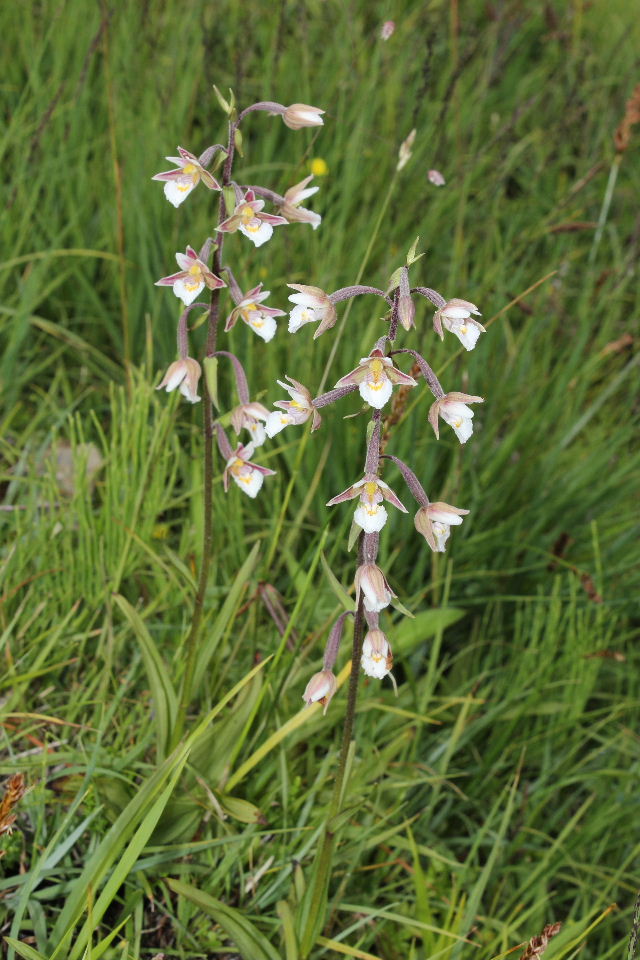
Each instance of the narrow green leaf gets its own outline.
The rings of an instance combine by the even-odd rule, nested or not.
[[[5,942],[14,949],[17,954],[27,960],[46,960],[43,954],[42,954],[34,948],[10,937],[5,937]]]
[[[213,918],[222,928],[247,960],[281,960],[280,955],[257,928],[240,910],[230,907],[195,887],[176,879],[168,878],[167,883],[173,891],[187,899]]]
[[[140,615],[122,595],[116,593],[114,600],[131,626],[140,646],[153,701],[157,731],[157,751],[159,763],[164,760],[177,714],[177,697],[166,666]]]

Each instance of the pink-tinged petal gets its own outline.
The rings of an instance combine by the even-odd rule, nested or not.
[[[199,161],[197,157],[192,153],[182,147],[178,146],[178,151],[181,157],[185,162],[185,164],[192,163],[198,167],[201,166]]]
[[[207,287],[212,290],[225,287],[227,286],[226,282],[212,272],[203,264],[199,261],[201,265],[201,272]]]
[[[410,376],[404,373],[395,367],[386,368],[385,372],[390,381],[395,384],[410,386],[417,386],[417,382]]]
[[[239,306],[245,306],[254,303],[260,302],[265,299],[270,295],[270,291],[261,291],[262,287],[262,283],[259,284],[244,294],[240,303]]]
[[[353,499],[359,496],[362,490],[355,487],[357,486],[353,485],[337,495],[327,502],[327,506],[335,505],[342,502]]]
[[[276,474],[276,471],[254,463],[247,460],[247,465],[264,476],[272,476]]]
[[[247,190],[244,199],[244,201],[248,203],[252,203],[256,201],[256,196],[254,192],[251,189]]]
[[[220,185],[213,175],[208,171],[202,168],[200,173],[200,177],[203,184],[208,188],[214,190],[219,190],[221,189]]]
[[[186,251],[186,255],[190,258],[194,260],[198,260],[198,254],[196,250],[191,246],[187,244]]]
[[[407,508],[402,503],[396,494],[382,481],[378,479],[378,485],[383,498],[392,504],[403,512],[408,512]]]
[[[217,231],[222,232],[236,232],[239,228],[241,222],[241,218],[234,214],[219,224],[216,228]]]
[[[151,178],[152,180],[163,181],[170,181],[183,176],[181,169],[176,169],[178,170],[173,170],[159,173],[155,175]]]
[[[252,241],[257,248],[267,242],[271,237],[273,233],[273,228],[270,224],[259,221],[254,222],[258,224],[257,228],[253,226],[254,221],[251,221],[250,224],[241,224],[239,227],[240,232]]]
[[[335,385],[334,389],[343,386],[355,384],[359,385],[370,376],[370,371],[367,365],[360,365],[339,380]]]
[[[284,225],[288,223],[286,218],[276,215],[261,213],[259,213],[259,219],[264,223],[269,224],[273,226],[280,225]]]
[[[188,275],[186,271],[181,271],[172,275],[162,278],[155,282],[155,285],[162,286],[173,286],[176,281],[183,278]]]
[[[240,317],[240,312],[238,308],[235,308],[229,315],[226,320],[224,330],[226,332],[230,331],[235,326],[237,322]]]

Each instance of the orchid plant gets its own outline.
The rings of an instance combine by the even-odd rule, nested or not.
[[[229,331],[241,320],[266,344],[276,335],[277,317],[284,316],[286,311],[264,304],[271,292],[262,289],[262,282],[242,291],[227,260],[225,241],[229,234],[240,233],[258,248],[272,239],[274,228],[304,222],[317,229],[322,216],[301,206],[318,188],[309,185],[312,178],[308,176],[281,195],[266,187],[238,184],[233,177],[234,161],[242,143],[241,125],[250,114],[260,111],[280,117],[291,130],[323,126],[323,109],[304,104],[283,105],[272,101],[259,101],[238,112],[233,94],[227,100],[214,88],[228,121],[227,143],[210,145],[199,155],[178,146],[178,156],[167,158],[175,168],[155,175],[153,179],[163,182],[166,199],[177,209],[201,183],[218,197],[218,214],[214,237],[207,237],[199,251],[189,245],[175,256],[180,271],[160,278],[156,285],[170,287],[184,307],[177,324],[178,359],[170,365],[158,388],[170,392],[177,389],[191,403],[199,402],[198,386],[202,382],[204,446],[204,534],[203,553],[191,625],[186,646],[187,654],[174,737],[175,743],[181,737],[191,697],[199,635],[213,543],[212,523],[213,437],[225,462],[223,486],[226,493],[232,484],[253,499],[274,471],[252,461],[254,452],[269,438],[289,423],[302,423],[313,414],[315,426],[320,422],[305,388],[291,379],[291,386],[283,385],[292,398],[279,404],[283,412],[270,413],[263,405],[251,399],[246,376],[240,359],[231,352],[218,349],[221,290],[232,297],[233,305],[224,324],[224,333]],[[249,442],[232,444],[220,422],[214,420],[213,403],[216,399],[216,364],[224,356],[233,366],[239,403],[230,413],[229,420],[237,436],[247,430]],[[189,353],[189,315],[195,309],[206,311],[206,343],[204,353],[204,378],[200,362]],[[211,293],[208,303],[197,299],[205,292]],[[275,212],[265,212],[266,203],[272,204]]]

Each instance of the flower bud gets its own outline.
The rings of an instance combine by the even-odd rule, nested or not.
[[[322,670],[314,675],[309,682],[302,697],[308,706],[315,702],[320,702],[324,707],[323,713],[326,713],[330,701],[334,695],[337,689],[337,679],[331,670]]]
[[[444,177],[441,172],[435,169],[428,170],[427,178],[429,182],[437,186],[443,186],[446,182]]]
[[[381,569],[374,563],[366,563],[357,568],[355,577],[356,599],[359,603],[361,590],[364,595],[364,606],[366,611],[376,612],[388,606],[392,598],[397,596],[391,589]]]
[[[313,127],[323,125],[323,121],[321,116],[325,111],[316,107],[304,104],[296,103],[287,107],[283,115],[283,121],[290,129],[297,130],[306,127]]]
[[[189,357],[185,357],[176,361],[170,365],[163,379],[156,389],[165,389],[167,393],[179,388],[181,394],[192,403],[197,403],[200,399],[197,392],[197,386],[201,373],[201,367],[197,360]]]
[[[389,20],[383,23],[380,34],[380,39],[384,41],[388,40],[393,34],[395,30],[395,21]]]

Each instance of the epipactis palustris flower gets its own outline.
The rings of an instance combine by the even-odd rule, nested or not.
[[[266,433],[269,438],[273,437],[287,426],[302,424],[312,417],[312,432],[321,426],[321,419],[320,415],[313,405],[310,391],[299,382],[285,374],[285,379],[289,381],[290,385],[278,380],[278,384],[289,393],[291,400],[283,401],[276,401],[274,405],[281,409],[269,413],[265,425]]]
[[[287,107],[282,115],[284,123],[291,129],[296,130],[306,127],[313,127],[323,125],[322,115],[325,111],[314,106],[299,103],[295,103]]]
[[[223,484],[225,492],[228,490],[230,477],[239,486],[242,491],[252,498],[256,497],[263,484],[265,476],[275,475],[275,471],[261,466],[250,461],[255,448],[251,442],[248,446],[239,445],[232,456],[227,461],[223,475]]]
[[[446,544],[450,534],[450,526],[463,524],[462,518],[469,514],[468,510],[455,507],[443,502],[435,502],[420,508],[416,513],[414,521],[416,530],[424,536],[430,548],[435,552],[445,552]]]
[[[396,595],[391,589],[382,570],[375,563],[365,563],[357,568],[355,576],[356,603],[359,603],[360,593],[364,594],[364,609],[370,612],[378,612],[387,606]]]
[[[321,321],[314,335],[314,339],[335,325],[337,318],[336,309],[328,294],[320,288],[313,286],[301,284],[289,284],[287,285],[298,292],[289,296],[289,300],[297,305],[291,310],[288,329],[290,333],[294,333],[306,324]]]
[[[295,185],[288,189],[284,195],[284,202],[280,209],[281,214],[289,222],[295,222],[310,223],[314,231],[320,224],[322,219],[321,215],[302,207],[300,203],[320,190],[318,186],[311,187],[307,186],[313,178],[313,173]]]
[[[238,230],[251,240],[257,248],[269,240],[273,233],[273,226],[287,224],[287,220],[281,216],[264,213],[263,208],[266,202],[261,199],[256,199],[255,193],[251,190],[247,190],[243,200],[236,205],[232,215],[223,221],[216,229],[222,232],[234,232]]]
[[[308,706],[315,702],[320,702],[324,707],[323,713],[326,714],[329,703],[337,689],[337,679],[331,670],[322,670],[314,675],[307,685],[302,697]]]
[[[391,397],[393,385],[416,386],[416,381],[410,376],[397,369],[390,358],[385,356],[380,348],[374,348],[369,356],[361,359],[358,367],[342,378],[336,383],[336,387],[352,384],[357,384],[362,398],[374,408],[381,409]]]
[[[471,403],[483,402],[483,398],[476,396],[454,391],[435,401],[430,408],[428,419],[432,426],[437,438],[439,438],[438,416],[439,416],[454,429],[455,434],[461,443],[466,443],[473,431],[473,421],[474,411],[466,404]]]
[[[393,658],[390,645],[384,632],[378,629],[368,631],[363,641],[361,665],[366,675],[373,678],[382,679],[391,671],[393,664]]]
[[[156,389],[165,389],[167,393],[179,388],[181,394],[191,403],[197,403],[200,399],[197,392],[197,387],[201,372],[201,367],[197,360],[190,357],[184,357],[172,363],[169,367],[163,379]]]
[[[231,413],[231,423],[237,436],[242,429],[247,429],[251,435],[251,442],[254,448],[261,446],[265,441],[266,435],[264,423],[268,418],[269,412],[265,406],[258,402],[253,401],[245,404],[241,404],[233,409]]]
[[[388,40],[393,34],[395,30],[395,21],[389,20],[383,23],[380,33],[380,39],[384,41]]]
[[[364,478],[330,500],[326,506],[330,506],[359,496],[360,502],[355,511],[354,517],[355,523],[367,533],[379,532],[387,521],[387,512],[381,501],[387,500],[403,512],[408,512],[400,500],[390,487],[375,474],[367,473]]]
[[[284,310],[264,306],[262,302],[270,296],[270,291],[262,291],[262,282],[259,285],[246,293],[227,318],[225,325],[225,332],[231,330],[240,318],[266,342],[270,341],[276,333],[277,326],[274,317],[286,315]]]
[[[205,287],[212,290],[226,286],[226,282],[213,273],[204,261],[200,260],[197,253],[191,246],[187,246],[185,254],[176,253],[176,261],[181,268],[180,272],[162,278],[154,284],[160,286],[172,286],[174,294],[187,306],[193,302]]]
[[[468,351],[473,349],[482,332],[486,332],[484,326],[479,322],[471,317],[472,313],[481,316],[477,306],[468,301],[455,298],[450,300],[435,312],[433,321],[434,329],[443,340],[443,327],[454,334]]]
[[[164,181],[164,193],[168,200],[176,207],[180,205],[194,188],[201,182],[210,189],[219,190],[220,186],[214,177],[201,163],[204,153],[200,159],[178,145],[179,157],[166,157],[168,161],[176,165],[178,169],[159,173],[153,176],[153,180]]]

